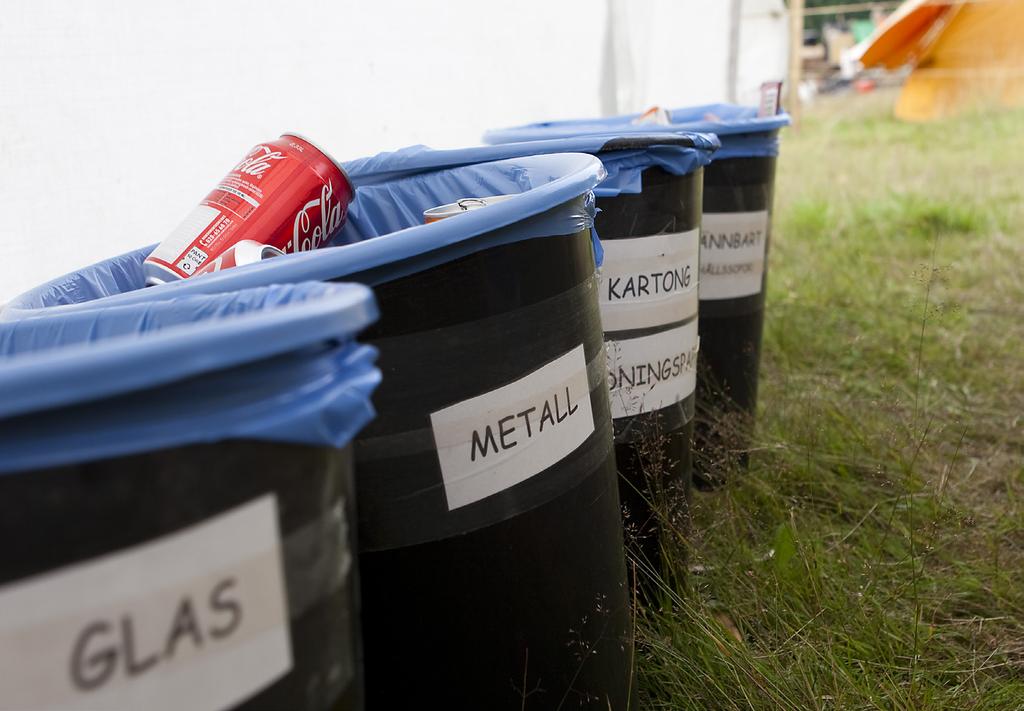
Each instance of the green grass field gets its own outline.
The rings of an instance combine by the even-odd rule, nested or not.
[[[826,99],[808,111],[801,129],[784,134],[777,183],[757,439],[749,473],[719,492],[694,494],[687,590],[668,593],[661,609],[641,609],[636,618],[643,709],[1024,709],[1024,112],[981,114],[924,126],[899,123],[890,117],[893,93]]]

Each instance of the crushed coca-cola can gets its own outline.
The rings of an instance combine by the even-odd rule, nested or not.
[[[354,192],[347,175],[335,161],[308,140],[295,134],[284,134],[279,139],[257,145],[245,156],[174,231],[148,256],[143,265],[147,286],[191,277],[239,242],[247,240],[269,245],[285,253],[311,250],[326,245],[342,227]]]
[[[256,263],[260,261],[285,254],[283,250],[268,244],[264,244],[253,240],[241,240],[214,259],[208,262],[196,272],[196,275],[211,273],[238,266]]]
[[[424,220],[427,224],[460,214],[492,205],[514,197],[514,195],[500,195],[480,198],[463,198],[449,204],[443,205],[425,210],[423,214]]]
[[[671,124],[671,120],[668,111],[663,108],[658,106],[654,106],[635,118],[630,123],[633,125],[649,125],[667,126]]]

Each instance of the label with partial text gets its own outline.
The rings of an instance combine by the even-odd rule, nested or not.
[[[696,368],[699,346],[697,319],[688,323],[647,336],[606,342],[610,401],[613,420],[659,410],[677,403],[693,394],[696,384]]]
[[[726,213],[704,213],[702,220],[700,260],[700,276],[699,299],[704,300],[717,300],[751,296],[761,292],[765,265],[769,216],[766,210],[761,211]]]

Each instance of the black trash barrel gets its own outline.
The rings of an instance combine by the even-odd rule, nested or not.
[[[477,249],[382,283],[370,276],[382,307],[382,320],[367,337],[380,351],[385,381],[375,400],[382,418],[357,440],[368,702],[374,708],[410,708],[431,701],[452,709],[626,708],[631,698],[632,647],[607,390],[587,192],[598,181],[600,165],[589,157],[585,163],[591,180],[569,200],[522,194],[531,204],[530,238],[509,242],[500,235],[524,229],[515,223],[476,237]],[[409,208],[410,217],[431,206],[421,200],[426,192],[437,205],[479,195],[481,182],[494,194],[514,192],[515,171],[527,166],[557,166],[565,156],[545,156],[437,171],[418,171],[371,185],[359,183],[348,231],[377,230],[377,221],[360,207],[383,194]],[[436,223],[452,231],[473,229],[468,221],[513,204],[514,200]]]
[[[101,297],[111,304],[300,279],[353,277],[375,286],[383,317],[368,339],[379,349],[385,385],[375,396],[379,422],[356,443],[356,456],[367,703],[370,708],[412,708],[433,703],[452,709],[627,708],[633,696],[632,640],[592,240],[592,189],[603,177],[602,164],[591,156],[559,153],[437,171],[409,171],[372,184],[359,183],[339,245],[141,292],[97,284],[99,274],[114,274],[119,283],[138,290],[143,249],[39,288],[10,304],[7,316],[86,307],[75,302]],[[423,210],[462,198],[513,193],[513,199],[432,224],[421,225]]]
[[[569,151],[588,152],[600,158],[609,176],[595,189],[599,211],[595,220],[604,248],[599,299],[609,360],[607,376],[612,387],[612,406],[627,546],[637,565],[650,572],[659,570],[660,523],[665,522],[678,533],[684,529],[686,497],[691,477],[690,457],[696,364],[698,256],[701,201],[700,170],[719,143],[713,136],[662,134],[654,135],[594,136],[439,151],[417,146],[345,163],[346,172],[356,181],[372,182],[386,180],[403,171],[425,171],[492,160]]]
[[[0,682],[5,706],[13,708],[198,709],[362,709],[353,471],[350,438],[373,415],[368,397],[379,378],[370,349],[351,343],[351,335],[373,320],[375,311],[370,291],[358,285],[304,284],[27,320],[0,326],[0,534],[10,543],[0,565]]]
[[[727,158],[715,161],[704,170],[704,227],[702,231],[701,300],[701,339],[703,354],[698,382],[698,398],[702,411],[697,430],[698,465],[696,469],[697,482],[706,486],[720,485],[736,467],[747,468],[749,444],[756,410],[758,376],[764,318],[767,271],[767,254],[770,232],[776,158],[772,156]]]
[[[527,693],[527,708],[626,707],[630,670],[626,594],[607,391],[603,381],[603,353],[589,230],[499,246],[377,287],[385,319],[367,336],[380,350],[385,381],[375,401],[383,417],[355,443],[359,470],[364,612],[368,631],[366,646],[369,702],[377,708],[408,708],[427,697],[453,709],[520,708]],[[438,640],[449,640],[463,648],[454,650]],[[401,684],[395,684],[395,669],[403,669]]]
[[[692,474],[692,442],[698,348],[698,248],[701,217],[701,182],[704,161],[693,161],[688,171],[677,175],[655,165],[642,171],[642,191],[598,198],[596,224],[606,252],[601,288],[604,327],[609,357],[609,374],[624,522],[638,568],[671,578],[673,571],[663,569],[661,547],[670,540],[680,541],[686,533],[688,492]],[[606,148],[626,149],[652,146],[653,140],[638,137],[613,141]],[[669,143],[671,139],[663,138],[658,143]]]
[[[704,211],[702,223],[699,332],[701,351],[698,374],[694,472],[697,483],[705,487],[721,483],[729,473],[747,465],[751,431],[756,410],[757,383],[764,314],[764,289],[767,272],[767,250],[779,130],[790,122],[787,114],[759,117],[755,107],[715,104],[670,110],[668,125],[635,124],[639,114],[593,119],[546,122],[486,132],[484,140],[490,144],[606,133],[649,134],[653,131],[704,131],[717,134],[723,145],[704,172]]]

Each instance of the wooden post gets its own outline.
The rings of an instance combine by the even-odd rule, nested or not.
[[[801,110],[799,91],[802,69],[802,57],[804,14],[804,0],[789,0],[790,38],[790,45],[787,100],[787,107],[792,119],[794,127],[800,126]]]

